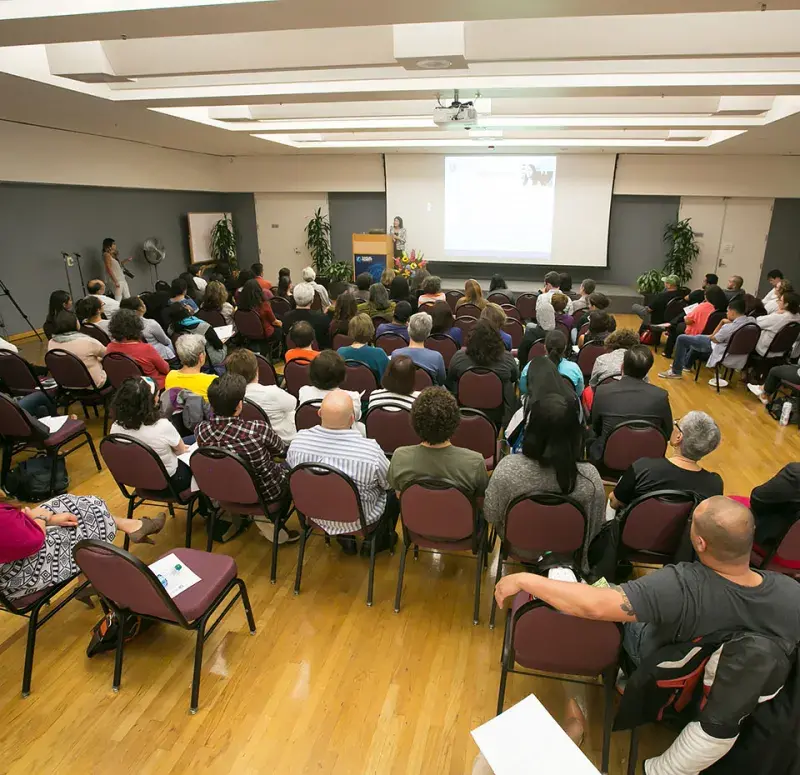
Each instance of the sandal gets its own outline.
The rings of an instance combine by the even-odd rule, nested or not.
[[[155,518],[141,517],[142,527],[129,535],[131,542],[138,544],[141,543],[155,544],[148,536],[159,533],[164,528],[166,520],[166,512],[161,512]]]
[[[586,713],[576,698],[571,698],[567,705],[567,717],[563,726],[564,730],[570,738],[579,748],[583,745],[585,737],[586,717]]]

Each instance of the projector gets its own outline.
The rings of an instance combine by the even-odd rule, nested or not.
[[[433,113],[433,119],[436,126],[444,128],[469,128],[477,126],[478,120],[478,114],[477,110],[472,103],[465,103],[463,104],[455,103],[448,107],[435,107]]]

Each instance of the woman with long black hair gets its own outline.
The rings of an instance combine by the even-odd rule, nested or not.
[[[73,314],[73,306],[71,296],[67,291],[59,290],[51,292],[48,305],[48,313],[43,326],[44,335],[49,339],[53,337],[56,324],[57,318]]]

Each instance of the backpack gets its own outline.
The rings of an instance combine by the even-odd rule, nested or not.
[[[20,463],[8,474],[5,489],[9,495],[23,501],[32,502],[40,502],[65,493],[69,487],[69,480],[65,460],[60,457],[39,456],[31,458]],[[49,488],[54,464],[56,469],[53,489]]]
[[[115,650],[118,644],[120,628],[118,619],[113,611],[108,610],[104,617],[93,627],[90,642],[86,650],[87,657],[91,658],[100,653]],[[126,617],[124,638],[124,642],[128,642],[152,625],[152,621],[144,619],[139,616],[134,615]]]

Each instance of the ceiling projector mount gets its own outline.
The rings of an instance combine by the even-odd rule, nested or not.
[[[442,105],[440,100],[438,106],[434,108],[433,115],[434,124],[442,128],[458,128],[469,129],[478,125],[478,112],[472,101],[462,102],[459,101],[459,92],[455,89],[452,103],[448,106]]]

